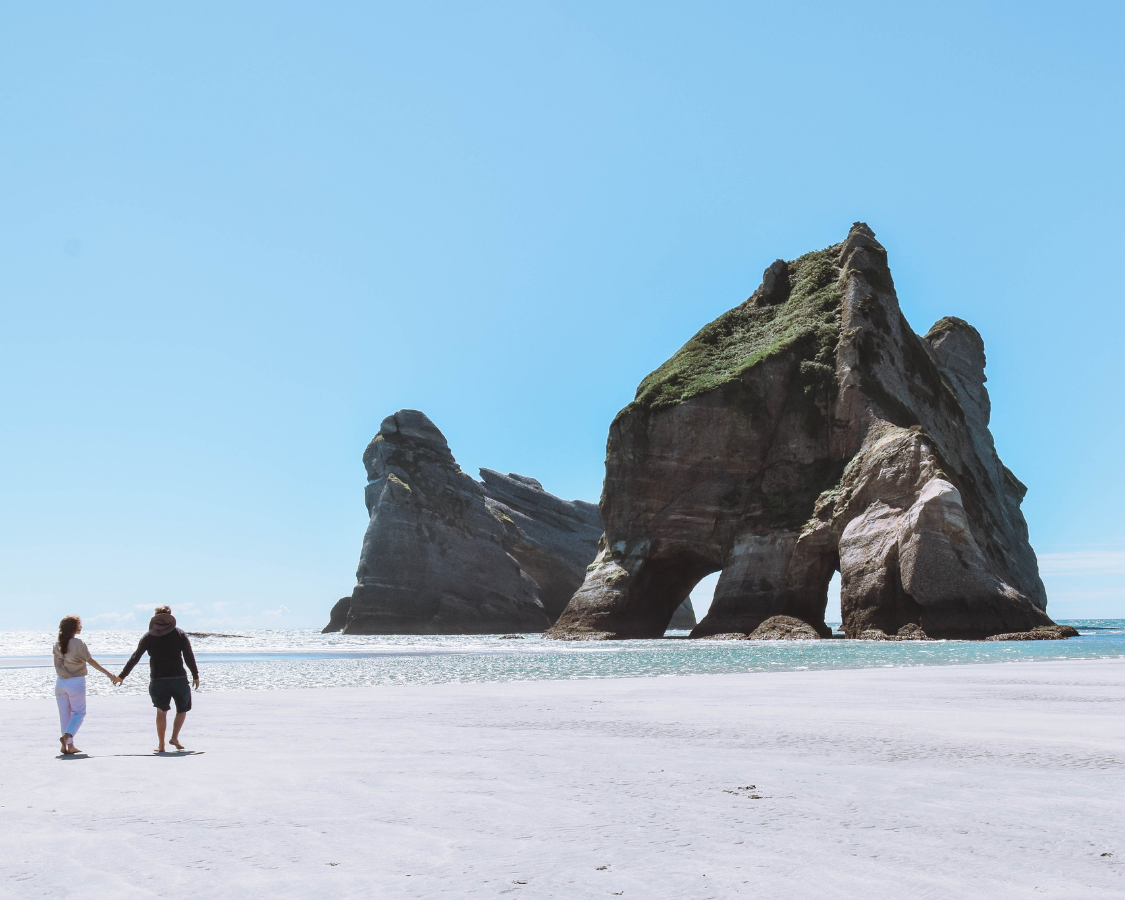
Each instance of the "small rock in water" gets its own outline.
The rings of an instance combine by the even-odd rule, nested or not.
[[[504,634],[506,635],[501,635],[499,639],[524,639],[524,635],[520,634]]]
[[[762,622],[749,636],[749,640],[817,640],[821,637],[812,626],[797,618],[786,616],[773,616]]]
[[[985,641],[1022,641],[1045,640],[1059,640],[1077,636],[1079,632],[1071,626],[1054,625],[1038,627],[1030,631],[1007,633],[989,636]]]

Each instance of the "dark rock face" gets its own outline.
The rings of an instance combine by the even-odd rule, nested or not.
[[[828,584],[835,570],[841,571],[843,628],[850,638],[875,629],[885,636],[912,624],[932,638],[978,638],[1050,625],[1044,591],[1020,506],[1026,489],[998,459],[990,432],[983,341],[973,328],[959,319],[942,319],[921,339],[902,316],[884,250],[867,226],[858,222],[842,244],[769,266],[760,288],[744,303],[712,322],[639,386],[636,399],[617,416],[610,429],[601,512],[607,533],[594,565],[549,635],[652,638],[662,633],[673,612],[702,576],[721,570],[713,604],[693,635],[749,634],[773,615],[792,616],[828,638],[824,618]]]
[[[522,570],[537,583],[541,603],[552,622],[556,620],[584,579],[586,569],[596,554],[602,526],[597,505],[579,500],[565,501],[545,491],[536,479],[513,474],[505,475],[486,468],[480,470],[485,504],[502,529],[505,548],[516,560]]]
[[[322,631],[322,633],[330,633],[342,631],[347,623],[347,616],[351,606],[352,597],[348,596],[340,599],[334,604],[330,613],[330,620],[328,624]]]

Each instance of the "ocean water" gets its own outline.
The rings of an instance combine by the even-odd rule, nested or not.
[[[201,676],[201,690],[219,692],[344,686],[610,678],[984,663],[1125,657],[1125,620],[1069,620],[1082,634],[1066,641],[1003,642],[934,641],[930,642],[877,642],[834,640],[783,642],[686,640],[686,632],[670,632],[664,639],[611,642],[559,642],[531,634],[515,639],[492,636],[367,636],[323,635],[313,630],[258,630],[192,638]],[[50,653],[54,632],[0,632],[0,699],[52,697],[55,679]],[[142,632],[86,630],[82,635],[95,658],[113,672],[120,670]],[[90,694],[145,693],[148,679],[146,656],[121,688],[113,688],[106,677],[92,670],[87,680]]]

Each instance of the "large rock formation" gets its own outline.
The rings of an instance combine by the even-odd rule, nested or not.
[[[703,575],[722,570],[713,604],[692,635],[751,633],[764,621],[779,614],[796,617],[828,638],[824,618],[829,580],[841,571],[843,623],[849,638],[874,629],[893,635],[912,623],[933,638],[977,638],[1049,625],[1045,594],[1020,507],[1026,489],[999,460],[990,435],[983,341],[973,327],[958,319],[941,319],[923,339],[912,331],[900,309],[884,250],[866,224],[856,223],[844,243],[769,267],[758,290],[744,303],[713,321],[640,385],[635,400],[618,415],[610,428],[601,511],[606,531],[601,552],[550,635],[599,638],[653,637],[662,633],[672,613]]]
[[[482,469],[483,484],[460,470],[443,435],[421,411],[403,410],[385,419],[363,457],[368,476],[366,503],[370,517],[353,594],[334,604],[326,630],[358,634],[433,633],[485,633],[541,631],[556,619],[580,584],[595,554],[602,527],[597,506],[583,501],[565,501],[547,492],[536,479]]]

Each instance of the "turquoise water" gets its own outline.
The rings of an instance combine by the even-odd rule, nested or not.
[[[937,665],[1125,657],[1125,620],[1066,620],[1080,630],[1082,636],[1063,641],[1007,642],[867,642],[843,640],[768,642],[685,640],[686,632],[671,632],[662,640],[610,642],[557,642],[532,634],[516,640],[492,636],[362,636],[322,635],[312,630],[261,630],[192,639],[200,669],[202,690],[227,691],[370,685],[609,678]],[[56,636],[47,632],[0,632],[0,699],[51,697],[55,679],[48,651]],[[119,671],[141,634],[136,631],[86,631],[82,634],[95,658],[112,671]],[[121,688],[114,689],[105,677],[92,671],[88,681],[90,694],[141,693],[147,690],[147,658]]]

